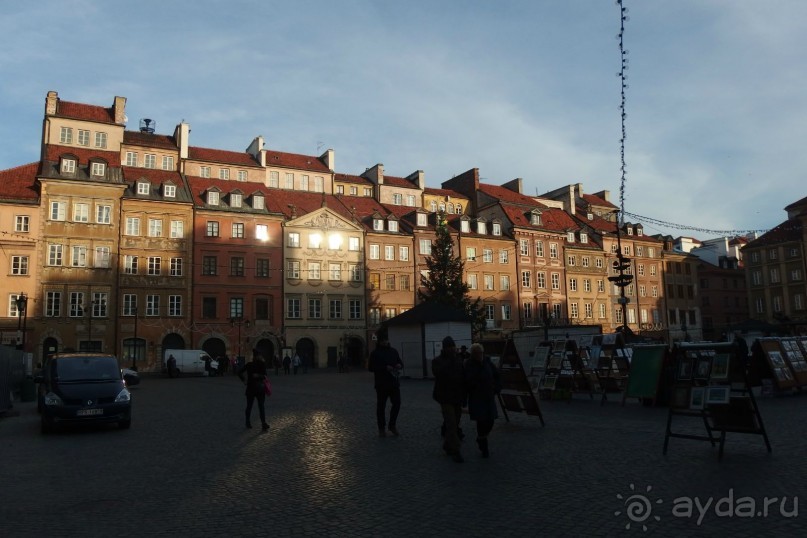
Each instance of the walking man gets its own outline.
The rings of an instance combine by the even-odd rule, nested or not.
[[[265,402],[266,394],[264,386],[264,381],[267,377],[267,373],[266,366],[260,354],[255,354],[252,361],[246,364],[238,373],[239,378],[243,381],[245,385],[246,406],[245,413],[246,423],[246,428],[252,428],[251,421],[251,413],[254,401],[257,399],[259,415],[261,420],[262,428],[265,432],[269,427],[266,420],[265,409]]]
[[[291,359],[288,354],[285,354],[283,361],[284,375],[289,375],[290,373]]]
[[[403,368],[403,364],[398,352],[390,346],[388,332],[386,327],[381,327],[377,333],[377,347],[369,356],[368,370],[374,373],[377,401],[376,412],[379,437],[385,437],[387,424],[390,433],[395,436],[399,435],[397,428],[397,418],[401,407],[400,384],[399,378]],[[388,399],[392,402],[389,421],[386,421],[386,403]]]
[[[447,336],[443,339],[441,354],[432,361],[432,372],[435,378],[433,398],[440,404],[446,430],[443,447],[446,453],[456,462],[460,463],[464,461],[460,451],[459,425],[465,396],[463,360],[458,356],[455,342],[451,336]]]

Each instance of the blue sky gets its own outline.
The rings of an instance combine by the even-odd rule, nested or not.
[[[335,148],[337,172],[360,173],[380,161],[388,174],[402,176],[422,168],[430,187],[476,166],[486,182],[499,184],[521,176],[526,194],[542,193],[567,184],[581,182],[586,192],[608,189],[619,204],[619,93],[618,8],[612,0],[436,1],[293,1],[43,0],[5,4],[0,30],[0,169],[38,160],[45,94],[54,89],[66,100],[110,106],[115,95],[126,96],[130,129],[143,117],[156,119],[158,132],[169,134],[182,119],[191,124],[191,145],[241,151],[260,133],[270,149],[309,154]],[[626,211],[667,222],[716,230],[766,229],[783,221],[785,205],[807,196],[807,101],[805,64],[807,3],[801,0],[626,0],[630,18],[626,25],[625,45],[629,52]],[[708,238],[710,234],[645,224],[647,231]]]

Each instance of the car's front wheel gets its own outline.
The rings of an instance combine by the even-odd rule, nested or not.
[[[131,425],[131,420],[126,420],[118,422],[118,425],[120,429],[129,429]]]

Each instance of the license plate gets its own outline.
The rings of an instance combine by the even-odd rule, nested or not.
[[[77,416],[82,416],[99,415],[103,414],[103,409],[99,408],[94,408],[92,409],[82,409],[77,411]]]

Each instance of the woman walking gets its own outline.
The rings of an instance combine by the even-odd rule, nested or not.
[[[263,381],[267,379],[267,372],[265,363],[260,355],[255,354],[252,361],[244,366],[239,373],[239,377],[245,384],[246,407],[245,411],[246,421],[246,428],[252,428],[251,421],[251,412],[254,401],[257,400],[259,414],[261,421],[264,432],[270,427],[266,421],[265,410],[265,403],[266,393]]]
[[[500,380],[498,371],[489,358],[484,356],[482,344],[476,343],[470,347],[470,357],[465,364],[465,382],[468,398],[468,410],[470,419],[477,422],[477,443],[484,459],[489,457],[488,436],[498,415],[496,403],[496,396],[500,391]]]

